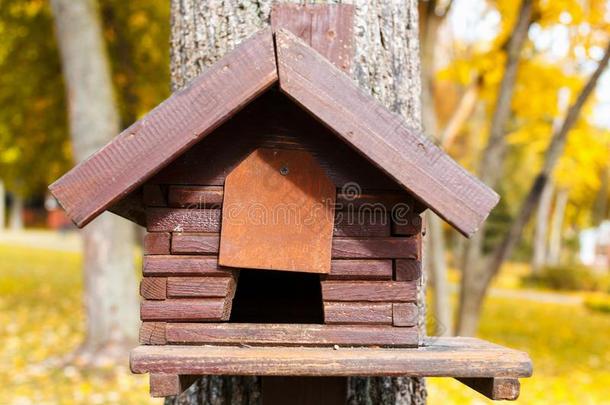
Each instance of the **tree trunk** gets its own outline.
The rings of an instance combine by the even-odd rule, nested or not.
[[[137,282],[134,266],[134,227],[130,222],[106,212],[92,222],[82,231],[84,246],[84,301],[87,317],[87,334],[83,349],[86,355],[96,354],[90,359],[94,362],[112,360],[116,355],[123,359],[125,350],[137,340],[138,316]],[[82,161],[109,141],[119,132],[119,117],[113,94],[108,58],[104,48],[97,6],[94,0],[51,0],[55,20],[56,32],[60,49],[69,108],[69,122],[74,155],[77,161]]]
[[[12,202],[11,206],[9,222],[9,226],[11,231],[21,231],[24,226],[23,220],[24,210],[24,202],[23,198],[20,194],[16,193],[12,193]]]
[[[354,2],[356,8],[354,34],[355,62],[352,66],[352,75],[355,81],[385,105],[405,117],[409,125],[421,130],[420,78],[417,0],[394,1],[390,0],[358,0]],[[171,76],[173,91],[177,90],[244,39],[269,23],[272,0],[218,0],[213,2],[202,0],[172,0]],[[165,404],[260,404],[260,378],[247,377],[208,377],[200,380],[178,398],[168,398]],[[356,404],[424,404],[426,395],[423,379],[397,378],[350,378],[348,384],[348,403]],[[424,332],[425,308],[421,307],[421,325]],[[424,287],[419,294],[424,295]]]
[[[0,232],[4,230],[6,225],[6,189],[4,183],[4,181],[0,179]]]
[[[515,26],[506,46],[507,52],[504,74],[498,90],[498,96],[491,121],[489,138],[478,169],[479,178],[493,189],[503,174],[503,167],[506,151],[506,127],[511,111],[511,102],[516,80],[520,57],[532,19],[533,0],[522,0]],[[478,326],[478,321],[480,309],[485,291],[482,274],[485,273],[482,248],[485,235],[485,227],[483,223],[477,234],[475,234],[467,245],[462,266],[462,274],[460,294],[460,302],[457,335],[473,336]]]
[[[558,192],[555,201],[555,205],[552,217],[551,223],[548,254],[548,264],[553,265],[558,265],[560,260],[562,241],[562,231],[566,208],[568,200],[568,190],[563,189]]]
[[[539,274],[541,269],[547,262],[547,232],[549,228],[549,218],[551,214],[553,191],[553,185],[550,181],[543,191],[536,215],[536,222],[533,245],[532,272],[534,275]]]

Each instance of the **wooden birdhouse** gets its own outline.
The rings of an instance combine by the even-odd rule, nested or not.
[[[352,7],[276,7],[271,27],[256,33],[101,149],[49,187],[76,226],[83,227],[106,209],[146,227],[141,294],[141,345],[131,353],[131,367],[134,373],[150,373],[152,395],[161,396],[177,394],[197,375],[315,376],[452,376],[493,399],[515,399],[519,392],[519,378],[531,375],[531,362],[526,354],[472,338],[426,338],[418,322],[421,307],[422,211],[430,209],[467,237],[474,233],[498,201],[498,195],[466,171],[422,134],[410,129],[402,118],[385,108],[350,80]]]

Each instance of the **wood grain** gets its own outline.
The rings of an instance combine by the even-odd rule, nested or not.
[[[342,324],[346,325],[351,324],[383,324],[392,325],[392,303],[365,303],[357,302],[353,303],[335,302],[324,302],[324,320],[325,324]]]
[[[372,97],[364,92],[346,75],[306,44],[286,30],[278,30],[275,34],[279,76],[281,90],[336,132],[339,136],[461,232],[467,236],[473,235],[499,199],[497,194],[461,167],[424,135],[408,128],[403,118],[387,110]]]
[[[274,31],[281,28],[289,30],[303,40],[341,70],[349,73],[353,57],[353,26],[354,6],[346,4],[335,4],[331,5],[313,4],[304,5],[292,4],[279,4],[275,3],[271,12],[271,25]]]
[[[421,261],[412,259],[395,259],[395,277],[396,281],[409,281],[416,280],[420,279],[422,270],[421,267]]]
[[[520,381],[516,378],[512,378],[501,377],[497,378],[457,378],[457,380],[490,399],[495,400],[516,400],[520,393]]]
[[[390,236],[391,232],[390,225],[390,220],[386,212],[380,211],[373,212],[365,209],[346,212],[344,211],[335,213],[335,222],[333,232],[333,237],[377,237]]]
[[[250,101],[277,81],[273,40],[270,29],[264,29],[251,37],[206,70],[183,90],[177,92],[115,138],[108,144],[50,186],[51,191],[77,226],[82,227],[119,199],[138,187],[161,168],[206,136]]]
[[[526,353],[496,345],[474,338],[435,338],[427,340],[423,348],[343,348],[337,349],[321,347],[286,347],[192,346],[140,346],[131,351],[130,367],[134,373],[159,372],[195,375],[283,375],[308,376],[410,376],[494,378],[501,377],[516,378],[532,376],[532,363]]]
[[[216,257],[187,256],[179,255],[162,255],[158,256],[145,256],[143,260],[143,272],[145,276],[173,276],[178,275],[189,276],[203,276],[230,277],[234,274],[231,269],[223,268],[218,265]]]
[[[166,322],[143,322],[140,327],[139,334],[139,340],[140,344],[147,345],[164,345],[167,343],[166,334]]]
[[[182,186],[176,185],[169,187],[168,196],[168,202],[170,207],[187,208],[219,208],[222,206],[223,196],[223,187],[219,186]]]
[[[392,303],[392,316],[393,320],[392,322],[394,326],[403,327],[409,327],[416,326],[418,322],[418,306],[414,303]]]
[[[332,253],[332,257],[337,259],[342,258],[360,258],[379,259],[402,258],[408,258],[415,259],[419,258],[420,244],[419,239],[414,238],[390,237],[388,238],[333,238]]]
[[[422,216],[415,214],[413,215],[407,214],[393,219],[392,224],[392,235],[402,235],[406,236],[420,234],[422,231]]]
[[[169,277],[167,280],[167,296],[172,298],[193,297],[224,297],[230,294],[235,288],[235,282],[233,278],[229,277]]]
[[[144,298],[150,300],[164,300],[167,296],[167,277],[145,277],[141,280],[140,287],[140,295]]]
[[[392,280],[392,260],[370,260],[366,259],[358,260],[347,260],[332,260],[330,273],[325,279],[330,280]]]
[[[417,300],[417,285],[413,282],[373,281],[321,281],[323,301],[352,301],[356,302],[360,301],[375,302],[411,302]]]
[[[173,254],[179,254],[190,253],[214,255],[218,255],[219,250],[220,236],[219,234],[192,234],[174,233],[172,240],[172,246],[171,250]]]
[[[333,231],[336,188],[312,155],[305,151],[260,148],[253,152],[228,175],[225,183],[219,261],[221,265],[244,268],[323,273],[330,272],[331,242]]]
[[[167,330],[168,343],[177,344],[245,345],[310,346],[326,346],[330,345],[351,346],[376,345],[381,346],[412,347],[418,344],[418,333],[416,329],[410,330],[383,325],[328,325],[306,324],[264,324],[242,323],[169,323]]]
[[[221,222],[221,211],[218,209],[189,209],[167,208],[146,208],[146,218],[147,230],[150,232],[196,232],[219,233]]]
[[[140,315],[142,321],[198,321],[227,320],[230,312],[230,307],[224,298],[207,298],[205,299],[176,299],[161,301],[155,301],[145,300],[141,302]]]
[[[198,376],[186,375],[181,376],[173,374],[157,373],[150,373],[150,393],[151,397],[159,398],[164,397],[178,395],[190,387],[198,378]]]
[[[143,248],[143,253],[146,255],[166,255],[170,254],[171,234],[167,232],[156,232],[152,233],[146,233],[144,237]]]

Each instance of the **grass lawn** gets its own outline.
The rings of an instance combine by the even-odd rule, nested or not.
[[[0,404],[161,404],[160,400],[149,399],[147,376],[131,376],[125,358],[125,365],[109,369],[85,372],[71,366],[59,369],[45,366],[44,360],[68,353],[78,346],[83,334],[83,312],[81,306],[81,291],[80,258],[78,254],[0,244],[0,382]],[[487,302],[482,320],[481,337],[529,352],[534,362],[534,378],[522,380],[522,395],[518,403],[581,404],[610,404],[610,314],[592,312],[581,305],[551,304],[491,297]],[[491,402],[452,379],[429,379],[429,404],[477,404]]]

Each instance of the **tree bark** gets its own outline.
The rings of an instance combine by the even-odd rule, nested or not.
[[[506,58],[504,74],[498,90],[498,96],[492,118],[488,142],[483,153],[478,170],[479,179],[494,189],[503,174],[503,167],[506,151],[506,126],[510,116],[512,95],[514,91],[521,52],[527,38],[527,34],[532,21],[533,0],[523,0],[520,7],[516,23],[512,33],[506,45]],[[482,275],[486,270],[482,265],[483,259],[482,254],[483,242],[485,238],[485,226],[484,223],[466,246],[462,269],[459,313],[457,331],[457,335],[470,336],[477,331],[480,308],[482,302],[485,288]]]
[[[358,0],[351,3],[355,4],[354,33],[355,57],[351,72],[354,80],[390,109],[404,116],[410,126],[421,130],[420,75],[417,0]],[[269,23],[272,0],[171,0],[171,67],[172,89],[177,90],[244,39]],[[260,404],[260,378],[208,377],[199,380],[184,394],[177,398],[167,398],[165,404]],[[348,382],[348,404],[425,404],[426,393],[423,379],[397,378],[350,378]],[[425,331],[424,287],[421,291],[420,326]],[[332,4],[341,1],[327,1]]]
[[[483,300],[491,282],[497,274],[506,258],[510,256],[522,233],[525,226],[529,220],[538,203],[544,188],[548,182],[553,170],[564,151],[568,133],[576,122],[586,101],[593,92],[601,75],[607,66],[610,59],[610,42],[609,42],[603,57],[594,73],[591,75],[575,101],[568,110],[566,116],[558,130],[554,131],[544,156],[542,169],[537,175],[523,201],[520,208],[509,229],[498,246],[494,250],[485,265],[478,281],[480,289],[471,292],[474,298],[472,302],[479,303],[474,309],[477,321],[479,316]],[[476,331],[476,324],[466,325],[473,328],[470,332]]]
[[[553,185],[549,182],[545,187],[538,206],[536,216],[536,222],[533,245],[532,272],[534,275],[539,274],[541,269],[547,262],[547,232],[549,228],[549,218],[551,214],[553,191]]]
[[[24,202],[23,198],[20,194],[16,193],[12,193],[12,201],[10,213],[9,223],[9,227],[11,231],[19,231],[23,230],[24,225],[23,221],[24,207]]]
[[[86,339],[82,348],[84,355],[94,363],[114,360],[116,356],[124,357],[124,351],[137,340],[138,316],[137,282],[134,266],[134,227],[130,222],[106,212],[92,222],[82,231],[84,246],[83,268],[84,272],[84,301],[87,317]],[[69,124],[74,155],[77,161],[81,161],[103,146],[119,132],[119,117],[114,97],[108,59],[104,47],[97,5],[94,0],[52,0],[51,4],[55,19],[56,33],[61,54],[69,111]]]
[[[551,223],[549,242],[548,256],[547,260],[549,265],[558,265],[560,260],[562,241],[562,231],[566,208],[568,200],[568,190],[564,189],[558,191],[555,201],[555,205],[552,216]]]

